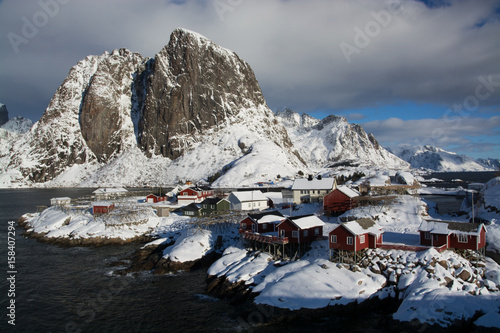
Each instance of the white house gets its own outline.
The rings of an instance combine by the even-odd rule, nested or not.
[[[231,205],[231,210],[242,211],[263,210],[268,208],[268,198],[260,191],[256,190],[254,191],[249,191],[231,192],[227,199]]]
[[[310,202],[317,202],[322,201],[324,196],[333,190],[337,188],[337,186],[335,178],[322,178],[320,177],[316,178],[311,177],[307,178],[300,178],[295,180],[293,184],[291,189],[293,193],[293,203]]]
[[[126,189],[122,188],[100,188],[92,192],[97,200],[106,200],[123,196],[127,194],[128,192]]]
[[[51,201],[51,206],[60,206],[64,207],[65,206],[69,206],[71,201],[71,198],[67,197],[58,197],[54,198],[51,198],[50,203]]]

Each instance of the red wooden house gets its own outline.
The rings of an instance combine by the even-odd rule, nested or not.
[[[245,233],[243,232],[250,231],[260,233],[274,232],[277,231],[277,225],[282,222],[285,218],[280,212],[276,211],[272,211],[263,213],[255,214],[250,214],[246,217],[240,222],[240,233]]]
[[[466,249],[478,251],[484,248],[486,244],[486,229],[483,223],[477,223],[455,222],[430,220],[422,222],[419,228],[420,238],[420,243],[423,245],[431,246],[442,249],[442,250],[451,248],[458,249]]]
[[[315,215],[311,214],[312,215],[305,215],[292,217],[288,217],[280,223],[277,227],[278,233],[280,237],[288,237],[290,243],[300,244],[312,242],[323,235],[323,227],[325,223]]]
[[[323,202],[324,210],[326,215],[339,215],[351,209],[355,208],[356,202],[352,200],[360,195],[360,193],[352,189],[345,186],[340,186],[330,192],[324,197]]]
[[[179,192],[177,196],[178,203],[182,205],[187,205],[191,203],[200,203],[207,198],[214,196],[214,192],[212,189],[196,187],[188,187]]]
[[[106,214],[110,212],[115,209],[115,205],[113,203],[107,202],[95,202],[93,203],[92,204],[92,212],[94,215],[97,214]]]
[[[146,202],[149,203],[154,203],[163,202],[168,200],[168,197],[165,195],[148,194],[150,195],[146,196]]]
[[[357,251],[368,248],[377,248],[377,246],[382,244],[383,240],[383,229],[371,219],[360,219],[355,221],[345,222],[339,225],[329,233],[329,248],[331,249],[338,250]]]

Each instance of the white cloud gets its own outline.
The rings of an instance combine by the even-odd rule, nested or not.
[[[448,105],[463,102],[465,97],[474,94],[478,76],[498,75],[500,20],[492,16],[499,5],[499,0],[471,1],[451,1],[451,5],[432,9],[415,0],[391,0],[383,1],[361,0],[263,0],[163,1],[74,0],[60,6],[57,13],[25,44],[20,44],[17,55],[7,37],[0,40],[0,62],[4,64],[0,81],[0,101],[8,105],[13,115],[31,113],[35,121],[40,116],[58,85],[62,83],[71,66],[89,54],[99,54],[122,46],[150,57],[168,43],[170,33],[177,27],[184,27],[198,32],[236,52],[252,66],[270,106],[275,109],[286,105],[300,112],[318,109],[338,111],[392,104],[402,101]],[[0,3],[0,29],[5,34],[12,32],[22,35],[23,17],[32,20],[34,15],[42,10],[38,1],[32,2],[5,0]],[[482,106],[498,105],[500,101],[500,88],[495,88],[487,100],[481,101]],[[349,64],[340,46],[343,42],[356,46],[360,52],[352,54]],[[360,30],[369,37],[368,45],[360,45]],[[424,133],[418,137],[428,137],[430,131],[424,126],[418,126]],[[214,4],[225,4],[231,8],[221,12]],[[63,0],[39,0],[48,4]]]
[[[472,146],[471,138],[490,135],[499,135],[500,120],[500,116],[494,116],[487,119],[479,118],[445,119],[447,118],[433,119],[405,120],[395,117],[384,120],[369,121],[362,124],[363,128],[368,132],[373,133],[377,139],[385,146],[393,146],[401,143],[405,143],[417,145],[429,144],[443,148],[450,146],[459,146],[463,149],[468,146]]]

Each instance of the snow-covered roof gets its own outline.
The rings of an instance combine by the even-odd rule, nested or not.
[[[248,214],[249,217],[258,224],[276,222],[280,222],[286,218],[278,211],[270,211],[272,212],[268,212],[257,214]]]
[[[337,189],[347,196],[351,198],[353,198],[361,195],[360,194],[358,191],[357,191],[346,186],[345,186],[341,185],[343,186],[338,186]]]
[[[485,226],[481,223],[454,222],[448,221],[444,221],[428,220],[421,223],[419,227],[419,231],[423,231],[428,232],[435,234],[439,234],[448,235],[453,233],[458,234],[479,235],[481,228]]]
[[[320,179],[314,178],[310,180],[304,178],[300,178],[295,180],[292,186],[292,190],[329,190],[333,189],[335,180],[334,178],[322,178]]]
[[[231,194],[236,197],[238,201],[242,202],[257,201],[266,201],[269,199],[260,191],[256,190],[254,191],[240,191],[232,192]]]
[[[380,226],[372,220],[367,218],[365,219],[361,219],[342,223],[341,225],[351,232],[352,234],[357,235],[370,234],[375,235],[379,235],[383,233]]]
[[[311,214],[313,215],[307,215],[292,217],[288,217],[287,219],[289,220],[301,229],[307,229],[315,227],[324,226],[325,224],[324,222],[315,215]]]
[[[101,201],[95,201],[97,202],[92,202],[92,207],[97,206],[101,206],[108,207],[115,204],[111,203],[113,202]]]
[[[51,198],[51,201],[64,201],[71,200],[71,198],[69,197],[54,197],[56,198]]]

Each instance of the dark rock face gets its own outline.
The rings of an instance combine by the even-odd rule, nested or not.
[[[75,65],[55,94],[41,119],[29,134],[25,149],[33,158],[18,153],[11,161],[11,167],[19,166],[24,176],[32,182],[45,182],[54,178],[69,166],[76,164],[99,162],[105,163],[132,146],[139,146],[148,157],[159,154],[174,159],[182,155],[196,139],[196,135],[218,126],[225,126],[228,118],[236,115],[243,109],[266,104],[254,74],[249,65],[232,52],[195,33],[180,28],[171,33],[170,43],[151,60],[122,48],[100,56],[90,56]]]
[[[159,154],[174,159],[182,155],[190,135],[202,132],[225,121],[229,117],[233,116],[250,102],[254,105],[266,104],[253,72],[247,63],[243,61],[235,54],[196,34],[179,29],[172,33],[169,44],[155,56],[154,64],[149,78],[143,116],[139,125],[141,146],[148,156]]]
[[[133,86],[128,82],[135,73],[142,68],[145,59],[138,54],[133,54],[124,48],[114,52],[98,65],[96,73],[92,77],[89,86],[84,94],[81,105],[80,124],[83,137],[90,148],[100,162],[105,162],[114,154],[122,151],[122,139],[127,136],[124,121],[128,120],[122,116],[127,113],[133,94]]]
[[[7,105],[1,105],[0,108],[0,127],[9,121],[9,117],[8,112],[6,106]]]

